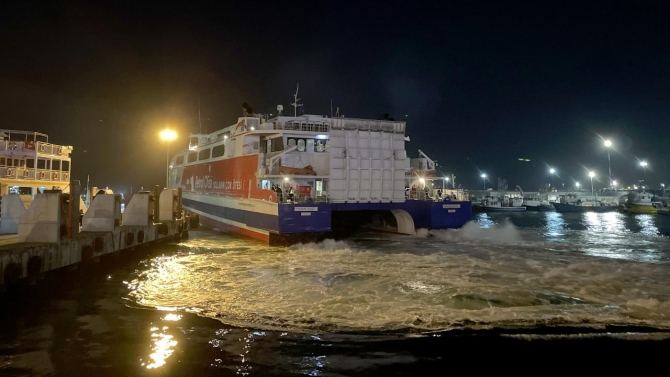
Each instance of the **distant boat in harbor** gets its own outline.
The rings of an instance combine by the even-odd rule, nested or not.
[[[650,192],[643,191],[639,193],[634,191],[628,193],[626,202],[624,204],[624,211],[630,214],[657,214],[662,206],[662,202],[653,202],[653,196]]]
[[[518,184],[516,187],[520,192],[523,198],[521,206],[526,207],[526,211],[553,211],[554,208],[548,199],[544,198],[539,195],[533,195],[527,196]]]
[[[523,198],[513,198],[505,197],[501,198],[493,196],[486,196],[484,200],[479,203],[473,203],[473,212],[517,212],[526,211],[526,207],[522,206]]]
[[[583,200],[575,195],[574,194],[562,195],[558,202],[553,202],[552,204],[557,212],[607,212],[618,211],[619,205],[612,203],[607,203],[596,199],[588,200]]]

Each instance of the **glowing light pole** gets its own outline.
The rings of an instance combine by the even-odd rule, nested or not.
[[[640,164],[643,168],[644,169],[643,182],[643,190],[646,186],[646,169],[647,165],[648,165],[646,161],[641,161]]]
[[[164,141],[166,142],[166,188],[169,187],[169,146],[170,142],[176,139],[177,135],[175,131],[168,129],[166,129],[160,132],[160,138]]]
[[[483,178],[484,188],[484,192],[486,189],[485,185],[486,183],[486,174],[481,174],[481,177]]]
[[[579,182],[575,182],[575,186],[577,190],[579,190],[580,184]]]
[[[550,168],[549,173],[550,171],[551,177],[551,184],[550,191],[553,191],[553,178],[555,174],[555,170],[554,168]]]
[[[604,144],[607,149],[608,159],[608,167],[610,182],[612,182],[611,164],[610,155],[610,147],[612,146],[612,142],[610,140],[606,140],[605,139]]]
[[[589,172],[589,177],[591,178],[592,194],[595,200],[594,189],[593,182],[593,178],[595,175],[595,173],[593,172]]]

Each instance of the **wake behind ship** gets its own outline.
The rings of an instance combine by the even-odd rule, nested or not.
[[[184,208],[199,215],[201,224],[221,230],[235,232],[273,244],[287,244],[318,239],[332,231],[334,224],[351,224],[367,219],[374,228],[412,235],[417,228],[441,229],[462,227],[472,216],[471,202],[457,199],[457,193],[442,196],[442,191],[425,188],[427,178],[435,173],[435,163],[427,158],[409,159],[405,150],[405,121],[335,118],[320,115],[282,116],[281,112],[273,118],[251,113],[245,105],[244,114],[235,124],[212,133],[191,135],[188,149],[177,153],[170,162],[169,187],[182,187]],[[409,187],[420,187],[421,196],[409,194]]]

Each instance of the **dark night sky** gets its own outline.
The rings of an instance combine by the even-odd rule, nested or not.
[[[198,132],[198,95],[201,99],[202,127],[210,132],[234,123],[245,100],[258,112],[272,113],[279,103],[287,109],[298,81],[306,113],[330,114],[330,99],[346,117],[377,118],[385,112],[398,119],[408,115],[409,152],[415,157],[419,148],[438,161],[445,173],[453,170],[464,187],[481,188],[480,170],[493,177],[507,178],[511,187],[517,184],[530,191],[549,181],[548,166],[555,166],[567,187],[576,180],[588,184],[586,168],[594,169],[601,178],[596,187],[606,185],[607,155],[600,137],[611,137],[616,149],[611,155],[614,177],[629,183],[644,176],[638,160],[649,160],[647,179],[653,185],[670,180],[668,150],[670,110],[670,7],[664,2],[614,1],[544,2],[447,2],[440,6],[417,2],[294,2],[186,2],[176,5],[160,2],[3,2],[0,6],[0,118],[4,128],[47,132],[53,142],[74,145],[73,176],[84,184],[89,173],[92,184],[122,191],[165,182],[165,148],[156,135],[167,123],[178,130],[182,139],[171,146],[185,148],[188,132]],[[518,162],[520,156],[532,162]]]

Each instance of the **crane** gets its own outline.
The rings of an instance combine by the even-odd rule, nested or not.
[[[523,191],[521,187],[518,185],[516,185],[516,190],[517,188],[520,192],[523,198],[525,196]]]

